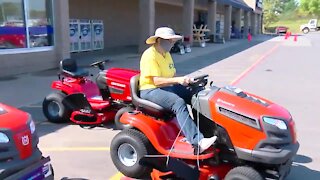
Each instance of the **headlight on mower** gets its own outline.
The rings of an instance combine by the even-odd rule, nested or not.
[[[32,135],[35,131],[36,127],[31,115],[29,113],[29,118],[27,122],[29,125],[29,127]]]
[[[6,134],[0,132],[0,143],[8,143],[9,142],[9,138],[8,137]]]
[[[287,130],[287,126],[285,122],[282,120],[274,118],[268,117],[263,117],[263,121],[271,125],[273,125],[279,128],[279,129],[286,130]]]
[[[35,125],[35,124],[33,120],[31,120],[29,126],[30,126],[30,130],[32,134],[34,133],[36,128]]]

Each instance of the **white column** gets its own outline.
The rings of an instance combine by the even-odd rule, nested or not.
[[[246,36],[248,34],[249,26],[250,12],[248,11],[244,11],[243,15],[244,13],[244,36]]]
[[[257,33],[257,25],[256,18],[257,20],[256,16],[257,17],[255,13],[253,12],[251,16],[251,33],[252,35],[256,35]]]
[[[240,32],[241,28],[241,24],[242,14],[242,9],[238,9],[236,10],[235,21],[235,26]]]
[[[225,12],[224,19],[225,17],[224,22],[225,20],[224,25],[224,36],[225,40],[230,40],[231,30],[231,26],[232,10],[232,6],[230,5],[226,5],[225,8]]]
[[[263,15],[259,14],[258,19],[258,25],[259,23],[258,32],[260,34],[262,34],[262,16]]]
[[[55,44],[54,44],[56,51],[57,58],[57,62],[67,58],[70,58],[70,53],[69,32],[69,1],[61,0],[55,0],[54,2],[53,0],[54,6],[54,14],[59,14],[59,16],[55,16],[54,21],[54,28]]]
[[[183,36],[185,37],[189,37],[190,43],[192,43],[193,39],[193,32],[194,14],[194,8],[195,0],[183,0],[183,21],[182,19],[183,25]]]
[[[217,2],[215,1],[208,1],[208,29],[211,29],[210,34],[214,35],[216,32],[216,25],[217,9]]]
[[[148,46],[146,45],[145,40],[150,36],[154,34],[155,28],[155,0],[139,0],[139,25],[140,30],[139,41],[139,52],[143,52]]]

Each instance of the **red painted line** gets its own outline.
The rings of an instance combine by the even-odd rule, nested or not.
[[[261,63],[271,54],[280,46],[280,44],[276,44],[275,46],[265,53],[252,65],[243,72],[235,79],[229,84],[234,85],[235,85],[246,76],[258,65]]]

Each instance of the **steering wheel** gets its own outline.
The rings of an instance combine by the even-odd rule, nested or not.
[[[108,62],[110,60],[103,60],[95,62],[89,65],[92,67],[97,67],[101,70],[102,70],[106,69],[104,67],[105,62]]]
[[[202,74],[204,75],[197,76],[191,79],[194,81],[190,83],[189,84],[187,88],[187,89],[191,90],[191,93],[192,91],[194,95],[195,94],[204,89],[208,82],[208,78],[207,80],[208,75],[206,74]]]
[[[207,84],[208,80],[207,78],[209,75],[207,74],[202,74],[204,75],[200,75],[192,78],[193,80],[194,81],[190,83],[189,86],[194,86],[192,87],[199,86],[203,87]]]

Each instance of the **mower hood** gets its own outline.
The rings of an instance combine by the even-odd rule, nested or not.
[[[13,107],[0,103],[0,127],[6,129],[19,130],[17,129],[27,127],[27,123],[30,116],[29,115],[29,114]]]

